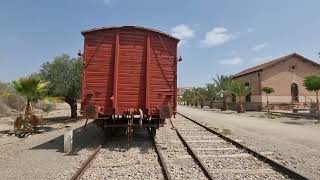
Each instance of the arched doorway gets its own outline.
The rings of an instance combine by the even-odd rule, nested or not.
[[[251,91],[246,97],[246,102],[251,102]],[[250,83],[248,82],[246,82],[245,85],[246,87],[250,87]]]
[[[299,102],[299,98],[298,85],[296,83],[292,83],[291,86],[291,92],[292,102]]]

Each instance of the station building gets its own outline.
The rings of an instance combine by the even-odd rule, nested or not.
[[[245,81],[247,85],[251,87],[251,93],[245,97],[246,107],[247,110],[261,110],[265,108],[267,101],[265,93],[260,90],[264,87],[272,87],[275,92],[269,95],[269,102],[272,109],[290,110],[294,107],[302,108],[303,107],[308,107],[316,102],[316,97],[314,92],[307,91],[303,85],[303,81],[306,76],[315,75],[320,75],[320,65],[317,63],[298,54],[294,53],[247,69],[246,69],[234,75],[232,79]]]

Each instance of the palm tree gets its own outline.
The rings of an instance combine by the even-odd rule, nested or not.
[[[186,102],[187,105],[190,105],[192,103],[193,99],[193,93],[191,89],[188,89],[182,94],[182,98],[184,102]]]
[[[263,86],[262,91],[266,93],[267,101],[267,102],[268,115],[270,115],[270,109],[269,104],[268,95],[274,92],[274,89],[271,87],[264,87]]]
[[[192,87],[192,100],[194,103],[195,107],[198,107],[198,102],[200,98],[200,93],[198,88],[194,87],[193,89]]]
[[[195,87],[191,89],[185,91],[182,96],[185,102],[186,100],[187,104],[195,105],[195,107],[199,107],[198,106],[199,101],[202,108],[203,106],[203,100],[204,102],[207,98],[207,92],[206,88],[200,87]]]
[[[213,83],[208,83],[207,85],[206,83],[207,100],[210,101],[210,106],[208,107],[213,108],[213,102],[215,99],[217,95],[217,88],[215,84]]]
[[[200,107],[203,108],[204,106],[204,102],[207,98],[207,92],[206,88],[201,87],[197,87],[199,88],[196,88],[197,101],[200,101]]]
[[[38,78],[33,76],[30,76],[26,78],[21,78],[18,80],[12,82],[14,87],[16,91],[27,99],[27,104],[26,106],[24,120],[20,114],[20,116],[17,120],[15,124],[15,125],[18,130],[21,129],[22,124],[24,129],[27,128],[28,124],[32,124],[34,128],[37,123],[38,119],[32,112],[32,107],[31,102],[35,100],[37,100],[42,96],[44,92],[46,87],[46,83],[41,82]]]
[[[245,111],[244,108],[242,101],[243,98],[248,95],[251,91],[250,87],[248,86],[246,86],[245,82],[241,81],[234,80],[230,82],[229,88],[230,92],[234,95],[235,95],[236,102],[238,103],[238,113],[243,113]]]
[[[225,75],[218,75],[212,80],[215,82],[218,92],[219,95],[220,93],[223,97],[223,110],[227,110],[228,109],[227,102],[227,97],[230,95],[229,88],[231,81],[231,76]]]

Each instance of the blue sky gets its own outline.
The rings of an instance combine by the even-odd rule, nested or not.
[[[306,1],[298,0],[198,0],[95,0],[2,0],[0,8],[0,81],[10,81],[39,70],[42,63],[49,61],[55,56],[65,53],[75,57],[78,51],[83,48],[83,38],[80,31],[95,27],[117,25],[139,25],[158,29],[182,38],[179,51],[184,60],[179,65],[179,71],[178,86],[196,86],[203,85],[210,80],[217,74],[231,74],[236,73],[248,67],[294,52],[298,53],[319,63],[319,58],[317,54],[320,50],[320,25],[319,14],[320,0],[310,0]]]

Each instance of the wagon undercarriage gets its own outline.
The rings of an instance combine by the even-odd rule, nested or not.
[[[114,115],[104,118],[99,118],[94,121],[97,125],[97,126],[102,128],[105,133],[107,137],[112,135],[114,131],[116,131],[120,129],[128,136],[128,140],[133,135],[135,127],[136,128],[143,128],[150,129],[152,133],[152,135],[156,135],[156,130],[160,128],[165,122],[165,120],[158,117],[145,117],[141,118],[141,116],[133,115]]]

